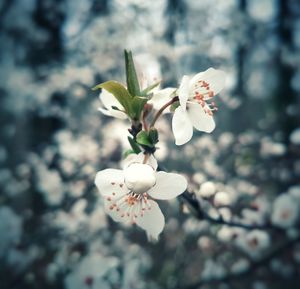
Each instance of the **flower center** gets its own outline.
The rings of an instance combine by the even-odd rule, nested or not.
[[[284,210],[283,212],[282,210],[281,217],[283,220],[288,220],[290,218],[291,214],[292,213],[288,210]]]
[[[84,283],[88,286],[92,286],[94,281],[93,277],[89,276],[88,276],[84,279]]]
[[[134,163],[124,170],[124,175],[125,183],[128,189],[133,192],[137,194],[140,194],[146,192],[152,187],[156,184],[155,172],[152,167],[146,164]]]
[[[121,218],[127,218],[133,223],[135,223],[137,218],[139,217],[143,217],[145,213],[146,210],[151,210],[151,204],[148,200],[148,196],[146,192],[145,193],[137,194],[133,192],[131,192],[123,196],[113,199],[112,197],[108,197],[107,200],[112,203],[109,207],[110,210],[117,210],[115,211],[120,213],[119,214]]]
[[[209,84],[203,80],[199,80],[194,86],[192,95],[192,99],[201,105],[207,114],[212,116],[214,111],[217,111],[218,109],[216,106],[215,102],[208,103],[207,101],[208,101],[212,100],[215,94],[214,93],[212,89],[211,91]]]

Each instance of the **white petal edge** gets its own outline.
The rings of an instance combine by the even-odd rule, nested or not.
[[[142,218],[140,215],[136,220],[136,224],[140,227],[145,230],[148,236],[148,238],[157,240],[159,235],[162,231],[164,227],[165,223],[165,219],[158,205],[155,201],[150,200],[148,201],[151,206],[151,210],[146,210]]]
[[[215,128],[215,122],[212,116],[206,113],[201,105],[197,103],[189,103],[188,106],[188,114],[193,126],[199,131],[202,131],[207,133],[211,133]]]
[[[122,170],[112,169],[104,169],[106,170],[99,171],[96,175],[95,180],[95,184],[97,187],[101,195],[106,196],[110,196],[114,193],[115,193],[115,197],[119,197],[128,193],[128,191],[129,191],[124,183],[124,175]]]
[[[210,68],[205,71],[197,74],[191,79],[190,84],[190,89],[192,89],[193,85],[200,80],[202,80],[208,83],[210,87],[210,88],[214,93],[215,96],[217,94],[224,88],[225,84],[226,75],[224,71],[215,69],[214,68]]]
[[[152,104],[155,110],[158,110],[164,105],[172,98],[172,94],[176,91],[176,88],[165,88],[165,89],[155,92],[152,97],[148,103]],[[164,110],[164,113],[170,112],[168,110]]]
[[[167,173],[162,171],[156,173],[156,182],[155,186],[148,191],[148,194],[155,199],[163,200],[167,200],[175,198],[186,190],[187,186],[187,180],[182,176],[178,174],[172,173]]]
[[[181,106],[179,106],[175,111],[172,120],[172,129],[175,139],[176,146],[177,145],[182,145],[186,143],[192,138],[193,134],[193,126],[190,120],[189,119],[188,114],[182,110]]]
[[[186,109],[186,104],[189,97],[189,89],[190,77],[186,75],[184,75],[181,81],[181,83],[177,91],[178,97],[179,97],[179,101],[183,111],[187,110]]]
[[[124,112],[113,109],[112,109],[110,110],[109,110],[112,117],[114,117],[120,119],[126,119],[127,117],[126,113],[124,113]]]
[[[99,106],[98,111],[99,111],[103,114],[107,116],[114,117],[120,119],[126,119],[127,117],[127,115],[123,112],[112,109],[111,110],[107,110],[100,107]]]

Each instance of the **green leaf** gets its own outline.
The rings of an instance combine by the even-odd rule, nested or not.
[[[161,83],[161,81],[157,81],[159,82],[156,82],[153,84],[149,86],[143,90],[141,91],[141,95],[143,96],[147,96],[151,91],[152,90],[156,87]]]
[[[148,134],[149,136],[149,138],[150,140],[153,145],[157,143],[158,141],[158,132],[155,128],[151,128]]]
[[[122,158],[125,159],[128,155],[132,154],[136,154],[134,150],[133,149],[129,149],[127,150],[123,153]]]
[[[141,131],[137,134],[136,139],[137,143],[139,143],[139,144],[151,147],[153,147],[153,145],[150,140],[148,135],[147,132],[143,131]]]
[[[137,96],[135,97],[134,97],[130,104],[131,105],[130,109],[131,109],[132,118],[138,120],[140,119],[140,116],[143,110],[144,106],[148,99],[145,97],[141,97]]]
[[[127,86],[129,93],[133,96],[140,95],[140,88],[136,72],[135,66],[133,61],[132,52],[130,51],[124,50],[125,61],[126,75]]]
[[[128,136],[128,140],[134,152],[137,154],[141,152],[141,150],[139,146],[135,141],[134,139]]]
[[[132,98],[132,97],[128,92],[127,90],[123,85],[116,81],[109,81],[99,84],[92,88],[92,90],[96,90],[101,88],[106,90],[115,96],[115,97],[124,108],[127,113],[130,111],[130,101]]]

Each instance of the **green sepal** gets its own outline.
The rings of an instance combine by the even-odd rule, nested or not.
[[[158,132],[155,128],[151,128],[148,134],[149,138],[149,139],[154,146],[158,141],[159,140],[158,137]]]
[[[140,116],[148,99],[145,97],[135,96],[131,102],[130,105],[131,105],[130,110],[131,108],[130,112],[133,119],[139,120],[140,118]]]
[[[136,140],[138,144],[150,147],[153,147],[153,145],[150,139],[148,133],[144,131],[141,131],[137,134],[136,139]]]
[[[178,108],[180,105],[179,101],[177,101],[173,103],[170,107],[170,111],[173,112],[177,109],[175,108]]]
[[[116,81],[109,81],[99,84],[92,88],[92,90],[96,90],[101,88],[106,90],[115,96],[115,97],[124,108],[127,113],[131,112],[130,111],[130,102],[132,98],[132,97],[124,86],[120,83]]]
[[[135,141],[134,139],[128,136],[128,140],[130,144],[132,149],[134,152],[135,153],[137,154],[141,152],[141,148],[139,146]]]
[[[125,62],[126,75],[127,87],[129,92],[132,96],[139,95],[140,95],[140,88],[136,72],[135,66],[133,61],[132,52],[130,51],[124,50]]]
[[[124,159],[130,155],[131,154],[136,154],[134,150],[133,149],[129,149],[125,151],[124,150],[122,157]]]
[[[156,82],[153,84],[149,86],[143,90],[141,91],[140,95],[143,96],[147,96],[151,91],[152,90],[159,85],[160,85],[161,81],[157,81],[159,82]]]

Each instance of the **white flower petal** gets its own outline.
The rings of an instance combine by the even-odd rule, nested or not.
[[[107,116],[112,116],[111,112],[108,110],[101,107],[99,107],[98,110],[99,111],[103,114]]]
[[[120,119],[126,119],[127,117],[127,115],[123,112],[112,109],[111,110],[107,110],[100,107],[98,109],[102,114],[113,117]]]
[[[197,130],[209,133],[213,131],[215,128],[215,123],[213,117],[204,111],[203,107],[200,104],[196,103],[189,103],[188,106],[188,110],[187,112],[192,123],[192,124]]]
[[[96,175],[95,180],[95,184],[97,187],[100,193],[104,196],[110,196],[119,197],[128,193],[129,191],[126,186],[124,182],[124,174],[122,170],[112,169],[104,169],[106,170],[99,171]]]
[[[107,110],[100,107],[99,106],[98,110],[105,115],[113,117],[120,119],[126,119],[127,117],[127,116],[124,112],[113,109],[111,109]]]
[[[124,112],[113,109],[112,109],[109,111],[111,115],[112,116],[119,119],[126,119],[127,117],[126,113],[124,113]]]
[[[155,92],[152,97],[148,103],[153,105],[154,109],[158,110],[172,98],[172,94],[175,92],[176,88],[165,88],[165,89]],[[170,111],[165,110],[164,112],[168,112]]]
[[[132,153],[133,154],[129,154],[122,162],[122,167],[123,169],[127,168],[130,164],[134,163],[137,156],[136,154]]]
[[[100,92],[99,97],[101,101],[106,109],[111,110],[111,107],[114,106],[120,109],[120,110],[124,110],[123,106],[122,106],[114,96],[114,95],[107,91],[108,90],[102,89],[101,94]]]
[[[145,157],[144,153],[140,152],[142,153],[140,153],[136,155],[132,154],[130,155],[123,161],[124,169],[130,165],[134,163],[143,163]],[[146,163],[147,164],[151,166],[154,170],[156,170],[158,165],[157,162],[157,161],[153,155],[150,155]]]
[[[124,209],[121,211],[117,211],[116,208],[111,209],[112,203],[108,201],[105,201],[104,204],[104,209],[105,213],[109,215],[115,222],[124,222],[124,223],[128,222],[128,217],[126,215],[123,217],[120,216],[123,214]]]
[[[154,239],[157,240],[159,235],[162,231],[164,227],[165,223],[164,215],[162,213],[158,205],[155,201],[149,200],[148,203],[149,203],[151,207],[145,211],[143,216],[139,215],[137,219],[136,220],[136,224],[140,227],[145,230],[148,236],[149,237]]]
[[[188,117],[187,113],[182,110],[181,106],[180,105],[175,111],[173,116],[172,123],[172,128],[175,139],[176,146],[177,145],[182,145],[189,141],[192,137],[193,133],[193,127],[191,122]]]
[[[186,75],[184,75],[181,82],[180,86],[177,91],[179,99],[179,101],[183,111],[185,111],[186,107],[186,104],[189,97],[189,93],[190,85],[189,87],[190,82],[190,78]]]
[[[187,187],[187,180],[182,176],[178,174],[173,173],[169,173],[163,172],[161,170],[161,172],[157,172],[156,177],[156,182],[155,186],[151,188],[148,192],[148,194],[152,197],[156,199],[165,200],[172,199],[176,197],[185,191]]]
[[[105,115],[110,116],[121,119],[126,119],[127,117],[127,115],[123,112],[124,108],[123,107],[117,100],[113,95],[104,89],[102,89],[102,91],[99,95],[99,97],[105,108],[105,109],[101,107],[97,109]],[[115,107],[119,109],[119,110],[114,109],[111,107]],[[118,111],[121,110],[123,111]]]
[[[210,68],[205,71],[197,74],[190,80],[190,89],[193,89],[193,87],[197,82],[201,80],[206,82],[209,84],[210,88],[214,93],[215,96],[217,94],[224,88],[225,84],[225,72],[220,70],[217,70],[213,68]]]

